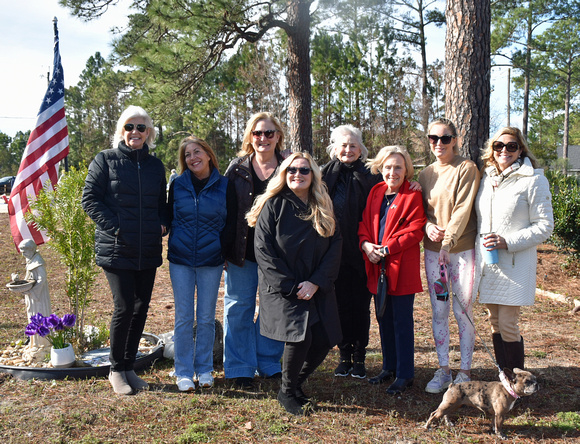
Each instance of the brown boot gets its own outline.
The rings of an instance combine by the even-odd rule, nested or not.
[[[129,370],[125,372],[125,377],[127,382],[131,387],[134,390],[148,390],[149,386],[147,382],[137,376],[134,370]]]
[[[133,394],[133,390],[129,384],[128,384],[125,376],[125,372],[111,371],[108,378],[113,388],[115,393],[122,395],[129,395]]]

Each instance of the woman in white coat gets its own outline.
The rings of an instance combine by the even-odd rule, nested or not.
[[[549,238],[554,226],[549,184],[528,147],[520,129],[511,127],[506,127],[499,130],[488,142],[483,154],[484,172],[475,204],[478,220],[478,239],[479,245],[476,249],[476,285],[479,280],[479,300],[488,308],[496,360],[501,368],[524,368],[524,341],[518,326],[520,307],[534,305],[536,280],[537,246]],[[486,251],[497,251],[497,261],[486,259]]]

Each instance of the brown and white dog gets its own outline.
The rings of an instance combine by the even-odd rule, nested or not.
[[[433,420],[443,418],[448,426],[454,426],[447,416],[463,405],[473,406],[484,412],[493,416],[493,430],[500,438],[505,438],[501,428],[506,415],[513,407],[517,398],[531,395],[540,389],[535,376],[529,372],[515,368],[513,372],[508,369],[504,370],[505,377],[503,382],[493,382],[473,381],[456,384],[451,384],[445,393],[439,407],[430,416],[425,425],[427,430]]]

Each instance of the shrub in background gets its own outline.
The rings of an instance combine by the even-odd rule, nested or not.
[[[547,171],[546,175],[549,181],[552,194],[552,199],[554,214],[554,229],[552,240],[557,246],[570,251],[576,261],[580,260],[580,186],[577,178],[573,176],[567,176],[560,172],[556,171]]]

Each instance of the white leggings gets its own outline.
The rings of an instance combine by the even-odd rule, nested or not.
[[[473,319],[473,304],[475,299],[473,289],[474,277],[475,249],[450,254],[450,262],[448,266],[448,277],[451,283],[449,290],[453,292],[453,311],[458,325],[460,342],[461,360],[460,369],[465,370],[471,369],[475,337],[475,330],[469,319]],[[425,266],[432,309],[432,326],[439,366],[449,366],[449,342],[450,338],[449,325],[450,300],[446,301],[437,300],[434,288],[434,282],[440,278],[439,253],[433,251],[425,250]],[[461,305],[466,309],[467,313],[462,310]]]

